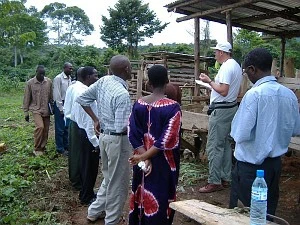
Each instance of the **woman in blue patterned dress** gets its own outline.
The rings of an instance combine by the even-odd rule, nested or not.
[[[165,67],[158,65],[153,65],[148,72],[149,82],[153,89],[153,93],[136,101],[134,105],[130,116],[128,129],[129,133],[129,140],[134,149],[134,154],[129,160],[130,164],[133,165],[133,170],[132,191],[130,197],[129,225],[171,225],[174,217],[174,211],[169,208],[169,203],[176,200],[176,187],[178,182],[180,155],[179,151],[180,143],[181,109],[179,105],[176,101],[169,99],[164,96],[166,85],[169,81],[167,71]],[[145,173],[137,164],[145,161],[146,169]]]

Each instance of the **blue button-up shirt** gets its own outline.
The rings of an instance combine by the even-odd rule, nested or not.
[[[236,143],[236,146],[234,154],[237,160],[254,164],[261,164],[268,157],[275,157],[280,156],[287,152],[288,146],[292,136],[298,134],[299,134],[299,121],[300,119],[298,102],[294,93],[289,89],[278,83],[274,76],[268,76],[260,79],[254,85],[245,95],[242,100],[239,108],[232,122],[231,135],[234,139]]]

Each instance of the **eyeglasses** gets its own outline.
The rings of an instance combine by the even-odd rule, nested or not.
[[[243,76],[247,76],[248,74],[248,72],[250,67],[254,67],[251,65],[249,66],[247,66],[244,70],[243,68],[242,74]]]

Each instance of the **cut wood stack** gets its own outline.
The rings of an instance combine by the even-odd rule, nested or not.
[[[169,79],[172,84],[178,85],[182,88],[183,92],[183,101],[192,101],[193,97],[193,90],[195,86],[194,63],[194,56],[186,54],[175,53],[163,51],[155,52],[146,53],[142,54],[143,59],[139,61],[132,61],[132,63],[137,65],[136,69],[141,71],[133,70],[133,79],[128,82],[130,87],[129,90],[131,94],[132,99],[134,100],[143,95],[147,95],[148,93],[142,90],[142,85],[146,82],[147,78],[147,71],[151,66],[159,64],[164,66],[168,69]],[[200,57],[200,62],[202,63],[212,61],[215,59],[211,57]],[[199,72],[206,72],[208,71],[202,70]]]

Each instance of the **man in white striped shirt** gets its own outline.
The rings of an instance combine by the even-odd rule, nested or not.
[[[131,147],[128,140],[127,133],[127,128],[128,120],[132,105],[128,91],[128,87],[126,80],[131,79],[131,65],[128,58],[121,55],[113,56],[110,62],[110,69],[113,75],[105,76],[101,78],[95,83],[89,87],[87,91],[77,98],[77,102],[82,105],[84,109],[92,118],[94,122],[94,127],[97,134],[99,134],[99,142],[102,164],[102,170],[104,178],[97,194],[97,199],[89,206],[87,219],[91,221],[95,221],[103,216],[105,211],[105,225],[115,225],[119,222],[128,193],[129,183],[129,165],[128,161],[131,151]],[[91,103],[96,100],[99,114],[96,116],[90,107]]]
[[[59,74],[54,78],[53,83],[53,93],[54,107],[55,129],[55,135],[56,151],[59,153],[67,155],[68,153],[68,119],[65,123],[64,116],[63,107],[67,88],[71,85],[71,74],[73,70],[72,64],[68,62],[66,62],[63,68],[63,72]]]

